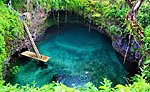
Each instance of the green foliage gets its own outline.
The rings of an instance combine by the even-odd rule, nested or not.
[[[22,11],[23,12],[26,11],[26,3],[25,0],[12,0],[12,7],[16,10],[18,11]],[[6,2],[6,4],[9,2]],[[8,0],[7,0],[8,1]]]
[[[7,39],[9,41],[11,41],[16,38],[20,38],[24,36],[22,35],[23,33],[23,26],[20,20],[19,21],[19,16],[14,13],[14,12],[10,10],[5,6],[1,6],[0,9],[0,33],[5,37],[5,41]]]
[[[146,28],[149,24],[150,26],[150,1],[146,0],[145,0],[141,7],[140,6],[140,10],[139,10],[137,18],[138,20],[141,24],[143,28]]]
[[[145,51],[150,50],[150,43],[149,45],[150,41],[150,25],[146,27],[144,31],[144,33],[145,37],[141,40],[144,42],[145,42],[144,49],[147,50]]]
[[[0,84],[4,83],[3,82],[2,77],[2,65],[7,55],[9,55],[10,49],[7,48],[8,44],[9,46],[11,41],[24,37],[23,36],[23,26],[17,15],[12,11],[7,8],[7,7],[2,4],[1,6],[0,4]]]
[[[133,81],[134,81],[132,85],[129,85],[130,91],[133,92],[149,92],[150,90],[150,84],[146,82],[146,80],[142,77],[139,75],[135,75],[137,76],[133,77]]]
[[[105,78],[104,79],[103,83],[100,84],[104,85],[99,87],[100,89],[106,91],[104,92],[109,92],[113,90],[113,88],[111,88],[112,82],[109,80]]]
[[[29,87],[31,86],[28,85],[20,87],[17,84],[13,86],[10,84],[5,85],[7,86],[0,86],[0,92],[149,92],[150,90],[150,86],[143,78],[138,75],[137,75],[132,79],[135,81],[132,85],[130,84],[125,86],[120,84],[116,85],[113,89],[111,86],[111,82],[109,80],[105,79],[104,80],[104,81],[100,87],[98,88],[96,87],[91,83],[90,82],[86,84],[82,87],[77,87],[79,88],[75,87],[71,88],[66,86],[66,85],[59,83],[55,83],[47,84],[39,88],[40,87],[35,87],[34,83],[33,86]]]
[[[145,65],[141,68],[141,72],[142,72],[142,77],[145,78],[147,81],[150,82],[150,72],[149,71],[150,71],[149,65],[150,65],[150,60],[148,60],[146,61],[147,63],[145,63]],[[149,62],[149,63],[148,63]]]
[[[92,83],[88,83],[83,87],[74,88],[70,88],[60,83],[53,83],[45,85],[40,88],[34,86],[36,85],[30,86],[28,85],[21,87],[17,84],[13,86],[9,84],[5,85],[7,86],[2,85],[4,82],[1,77],[2,77],[2,64],[7,55],[6,56],[6,52],[7,52],[5,47],[10,41],[15,40],[22,37],[23,35],[23,28],[22,24],[15,13],[7,8],[8,7],[4,6],[2,1],[0,1],[0,92],[81,92],[133,92],[150,92],[150,85],[146,80],[150,81],[150,73],[149,63],[150,57],[149,52],[146,57],[145,66],[141,69],[142,73],[142,75],[137,75],[134,77],[132,79],[133,84],[123,85],[119,84],[114,87],[113,89],[112,84],[108,79],[104,79],[104,82],[102,82],[99,88],[95,87]],[[53,10],[57,11],[62,10],[74,11],[75,12],[81,16],[87,21],[91,21],[91,19],[93,23],[99,27],[105,28],[111,36],[117,34],[123,36],[129,32],[129,28],[126,22],[125,23],[125,18],[128,11],[128,7],[126,4],[125,0],[120,0],[116,1],[112,0],[30,0],[31,3],[30,3],[29,7],[32,8],[36,9],[43,8],[48,12],[48,11]],[[148,52],[150,49],[150,15],[150,9],[149,2],[148,0],[144,2],[144,3],[140,9],[140,12],[139,12],[137,17],[143,28],[145,37],[141,40],[144,42],[143,53]],[[12,0],[13,7],[17,10],[22,11],[26,11],[27,6],[25,0]],[[16,73],[17,67],[12,68],[13,73]],[[50,22],[46,24],[50,25],[49,23],[53,23],[51,22]],[[2,0],[5,2],[6,4],[6,0]],[[134,51],[133,47],[132,50]]]
[[[29,4],[32,4],[33,8],[37,8],[37,9],[42,7],[43,8],[48,12],[52,6],[52,2],[55,0],[30,0],[31,3]]]

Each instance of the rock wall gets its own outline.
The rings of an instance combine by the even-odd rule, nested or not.
[[[34,11],[31,13],[30,12],[22,14],[26,16],[26,20],[30,31],[32,35],[34,40],[36,41],[40,40],[40,39],[42,35],[43,34],[45,33],[44,29],[39,28],[44,24],[44,20],[45,21],[47,17],[47,13],[45,13],[44,9],[41,9]],[[25,36],[24,39],[19,40],[11,42],[11,44],[13,47],[12,51],[11,49],[11,54],[9,55],[12,55],[16,52],[20,51],[22,48],[26,48],[31,49],[31,45],[29,39],[28,40],[28,36],[25,32]]]
[[[45,21],[47,17],[47,13],[45,13],[44,9],[38,9],[40,10],[36,10],[31,13],[30,12],[22,14],[28,17],[26,18],[28,26],[30,31],[33,36],[34,40],[37,41],[41,40],[42,37],[45,32],[44,29],[40,28],[44,23],[44,21]],[[5,79],[6,75],[9,74],[8,68],[7,64],[9,63],[13,63],[11,61],[12,58],[13,60],[13,55],[17,53],[19,56],[20,54],[22,50],[22,49],[26,49],[31,50],[32,48],[31,44],[26,33],[25,32],[25,37],[22,39],[20,39],[10,42],[9,46],[10,45],[11,47],[10,54],[5,60],[3,64],[3,79]]]

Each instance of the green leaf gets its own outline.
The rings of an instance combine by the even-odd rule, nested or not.
[[[150,62],[150,60],[148,60],[143,63],[145,64],[149,64]]]
[[[102,14],[96,13],[91,16],[95,18],[96,17],[100,17],[101,15]]]

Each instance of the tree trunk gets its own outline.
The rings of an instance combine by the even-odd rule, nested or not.
[[[126,0],[126,1],[128,4],[130,8],[130,11],[127,16],[127,19],[129,23],[131,30],[128,31],[130,31],[129,38],[128,46],[126,50],[126,52],[124,57],[124,61],[125,63],[126,59],[129,49],[131,42],[131,36],[134,36],[133,32],[134,33],[138,33],[139,35],[139,37],[144,37],[142,30],[142,29],[138,23],[136,17],[138,11],[143,1],[144,0],[137,0],[137,1],[134,5],[134,0]],[[135,38],[135,42],[138,42],[136,40]]]
[[[127,0],[127,2],[130,8],[130,11],[127,16],[127,20],[130,22],[128,23],[133,23],[133,25],[131,24],[131,27],[134,28],[136,27],[137,29],[138,34],[142,37],[144,37],[143,32],[142,34],[142,30],[140,26],[137,21],[136,16],[139,9],[143,1],[144,0],[138,0],[135,5],[133,2],[133,0]]]

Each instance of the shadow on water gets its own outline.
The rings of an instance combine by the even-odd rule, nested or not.
[[[11,77],[6,80],[12,84],[16,84],[17,83],[21,85],[31,84],[34,81],[36,84],[36,86],[42,86],[42,85],[51,83],[53,81],[58,81],[63,83],[67,85],[68,86],[72,87],[72,84],[75,84],[77,86],[83,86],[86,82],[91,82],[97,86],[101,85],[100,84],[103,80],[103,78],[107,78],[111,80],[112,81],[114,85],[119,83],[123,84],[126,82],[124,78],[126,77],[128,73],[120,62],[112,46],[111,45],[111,41],[106,37],[102,35],[98,32],[96,30],[92,30],[89,32],[88,28],[82,25],[76,24],[69,24],[65,27],[61,24],[58,31],[57,26],[50,27],[46,32],[45,39],[37,43],[38,48],[41,54],[43,54],[51,57],[51,58],[47,63],[39,62],[35,60],[31,59],[20,58],[15,62],[20,62],[18,65],[18,72],[15,74],[11,75]]]

